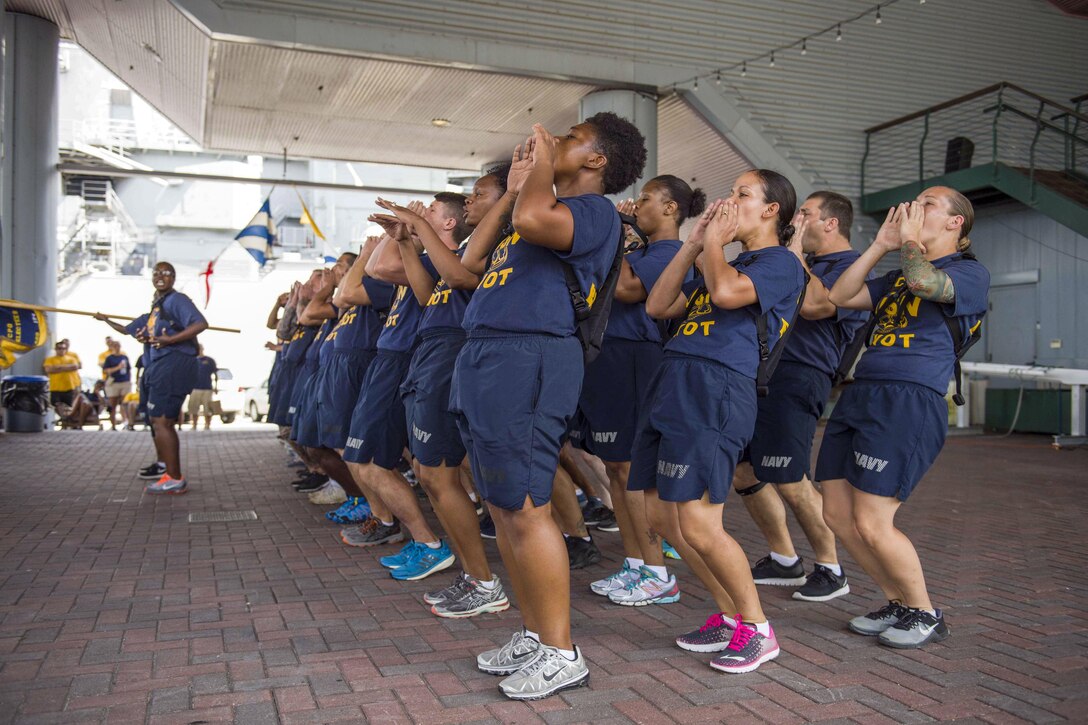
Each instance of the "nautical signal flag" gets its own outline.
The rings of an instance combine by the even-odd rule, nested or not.
[[[3,304],[11,300],[0,300],[0,352],[0,369],[5,369],[13,365],[18,356],[44,344],[48,335],[48,330],[46,317],[43,311],[16,308]]]
[[[271,255],[276,232],[270,209],[270,201],[267,197],[260,209],[249,223],[235,238],[249,253],[259,265],[263,267]]]
[[[317,225],[310,213],[300,193],[296,187],[296,193],[298,196],[302,209],[302,213],[300,219],[301,224],[310,226],[316,237],[321,239],[322,241],[326,241],[326,238]]]

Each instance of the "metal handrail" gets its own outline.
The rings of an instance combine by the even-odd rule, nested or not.
[[[1047,178],[1035,172],[1046,170],[1081,173],[1076,164],[1086,156],[1082,147],[1088,144],[1088,136],[1081,131],[1088,126],[1088,116],[1080,110],[1088,95],[1072,99],[1077,108],[1070,108],[1008,82],[1001,82],[866,129],[865,148],[861,161],[861,191],[863,196],[873,185],[874,178],[889,186],[903,184],[916,180],[920,183],[941,173],[926,167],[926,144],[947,134],[952,138],[973,138],[978,143],[982,115],[994,114],[988,124],[991,147],[988,154],[995,175],[999,173],[999,163],[1020,167],[1029,178],[1031,198],[1035,202],[1039,178]],[[911,172],[908,154],[916,143],[917,174]],[[996,94],[996,102],[979,104],[977,100]],[[890,135],[881,133],[898,128],[902,129]]]

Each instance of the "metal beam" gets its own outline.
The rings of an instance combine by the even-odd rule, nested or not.
[[[362,186],[286,178],[255,178],[173,171],[133,169],[124,169],[109,167],[86,166],[72,163],[62,163],[57,165],[57,169],[63,174],[102,177],[137,178],[144,177],[156,177],[189,181],[207,181],[277,186],[278,185],[373,193],[404,194],[421,194],[430,195],[447,189],[426,189]]]

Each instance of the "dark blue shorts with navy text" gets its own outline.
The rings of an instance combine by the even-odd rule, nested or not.
[[[578,401],[584,369],[582,346],[576,338],[541,335],[470,335],[456,361],[449,408],[455,413],[478,489],[485,500],[493,505],[509,510],[520,510],[528,496],[537,507],[550,501],[561,444]]]
[[[870,494],[906,500],[937,457],[943,446],[947,430],[948,409],[946,400],[930,388],[913,383],[857,381],[845,389],[832,412],[824,433],[815,471],[817,480],[846,479],[853,487]]]
[[[430,467],[444,466],[457,467],[464,460],[466,452],[454,414],[449,411],[450,396],[454,365],[465,340],[464,332],[451,330],[429,334],[423,337],[413,355],[410,367],[401,389],[405,410],[410,453],[423,465]]]
[[[789,362],[780,362],[772,375],[767,396],[758,398],[756,423],[747,458],[751,463],[757,480],[768,483],[790,483],[802,481],[810,472],[812,446],[817,424],[830,394],[832,380],[825,372],[805,364]]]
[[[622,462],[630,460],[640,406],[663,357],[661,345],[655,342],[609,339],[605,340],[599,355],[586,369],[579,406],[586,423],[585,448],[605,461]]]
[[[709,492],[709,502],[717,504],[724,503],[738,462],[752,435],[756,416],[756,392],[754,380],[711,360],[668,352],[652,383],[641,412],[633,449],[628,490],[656,490],[662,501],[682,502],[700,499]]]
[[[367,370],[361,385],[360,394],[354,409],[344,449],[343,459],[348,462],[359,463],[372,463],[391,471],[400,459],[407,444],[407,434],[404,409],[400,389],[411,360],[411,353],[379,350]]]
[[[161,417],[178,419],[183,402],[193,389],[197,380],[197,364],[196,357],[182,353],[170,353],[157,358],[145,372],[148,416],[152,418]]]

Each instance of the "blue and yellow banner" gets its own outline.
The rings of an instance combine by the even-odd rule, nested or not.
[[[47,321],[44,312],[10,306],[11,300],[0,300],[0,352],[0,369],[6,369],[12,366],[19,355],[34,349],[44,344],[48,335]]]

